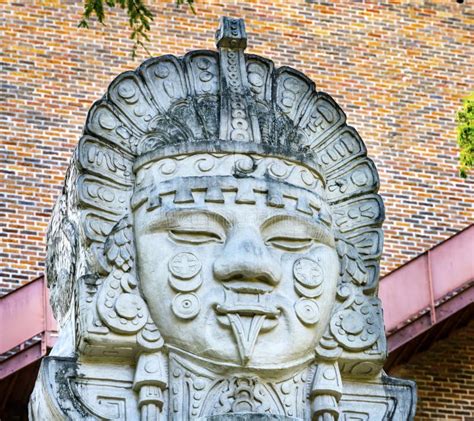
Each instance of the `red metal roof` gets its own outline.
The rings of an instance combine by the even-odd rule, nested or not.
[[[45,278],[43,276],[5,296],[0,299],[0,323],[2,330],[0,337],[0,380],[1,380],[44,356],[54,343],[57,335],[57,327],[51,311]]]
[[[390,354],[385,366],[387,370],[394,365],[400,363],[420,349],[428,347],[430,343],[471,318],[474,312],[474,225],[471,226],[384,277],[380,283],[379,295],[383,303],[385,323]]]

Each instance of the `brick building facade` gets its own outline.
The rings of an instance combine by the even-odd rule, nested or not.
[[[452,333],[449,337],[437,342],[428,350],[417,355],[407,363],[391,370],[391,375],[410,378],[417,382],[418,390],[417,421],[433,420],[470,421],[474,420],[474,349],[473,345],[474,331],[474,322],[471,321],[467,326]]]
[[[378,168],[381,180],[380,192],[386,204],[385,245],[381,274],[388,273],[473,223],[474,185],[472,176],[467,181],[458,177],[455,113],[474,85],[474,1],[468,0],[461,5],[454,0],[328,1],[313,0],[216,2],[209,0],[197,0],[195,16],[186,5],[177,6],[174,1],[160,2],[149,0],[155,18],[148,46],[153,55],[171,54],[180,55],[197,48],[214,49],[214,33],[219,15],[244,17],[251,42],[247,52],[271,57],[278,66],[289,65],[303,72],[316,82],[317,88],[330,94],[346,112],[349,124],[357,128]],[[88,30],[78,28],[82,2],[74,0],[1,1],[3,56],[1,94],[3,100],[0,118],[1,156],[0,177],[0,297],[44,273],[44,237],[52,206],[61,188],[70,156],[80,136],[88,108],[106,91],[107,85],[121,72],[133,69],[147,57],[143,54],[132,60],[125,15],[118,11],[110,14],[105,28],[97,24]],[[420,388],[424,387],[423,357],[405,366],[404,376],[422,380]],[[472,406],[473,393],[462,398]],[[454,378],[462,386],[468,378]],[[432,406],[422,404],[422,415]]]

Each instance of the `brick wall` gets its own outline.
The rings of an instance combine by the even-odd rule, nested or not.
[[[439,420],[460,421],[474,421],[474,320],[469,325],[452,333],[447,339],[437,342],[427,351],[417,355],[410,361],[402,366],[392,369],[390,375],[411,379],[416,381],[418,389],[417,421]]]
[[[454,118],[463,98],[474,85],[473,71],[474,39],[468,27],[474,23],[473,0],[460,4],[454,0],[432,1],[333,1],[273,0],[216,2],[209,0],[197,0],[195,16],[185,5],[178,7],[173,2],[148,0],[156,14],[149,49],[156,55],[168,53],[182,54],[194,48],[214,48],[213,36],[219,15],[241,16],[246,19],[250,52],[273,58],[277,65],[290,65],[308,74],[322,90],[331,94],[347,113],[349,122],[358,129],[379,169],[387,212],[385,253],[383,259],[383,273],[390,271],[471,223],[474,199],[472,178],[466,182],[458,177]],[[119,73],[136,67],[145,57],[132,58],[125,16],[118,12],[111,17],[105,29],[97,25],[92,30],[78,29],[82,1],[7,1],[0,3],[3,53],[1,95],[3,101],[0,122],[1,149],[0,184],[0,293],[4,294],[39,275],[44,269],[44,235],[53,203],[60,189],[70,155],[80,135],[88,108],[104,93],[109,82]]]

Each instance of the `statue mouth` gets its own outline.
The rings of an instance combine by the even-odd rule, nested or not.
[[[267,285],[264,287],[256,285],[249,286],[243,283],[241,285],[237,283],[225,287],[224,291],[225,295],[224,302],[215,306],[215,310],[218,315],[238,314],[242,316],[248,316],[261,315],[276,320],[282,311],[272,303],[272,296]]]
[[[231,328],[237,343],[242,364],[247,365],[253,353],[259,334],[270,331],[277,326],[281,310],[272,303],[272,298],[267,285],[264,289],[260,286],[234,285],[224,288],[225,297],[223,303],[214,305],[218,321],[223,325]]]

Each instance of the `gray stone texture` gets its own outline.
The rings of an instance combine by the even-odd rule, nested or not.
[[[384,210],[378,191],[378,175],[356,130],[346,125],[344,114],[331,97],[316,90],[314,83],[298,71],[287,67],[275,68],[271,60],[243,53],[247,43],[243,20],[223,18],[216,36],[218,52],[198,50],[180,58],[168,55],[147,60],[135,71],[123,73],[113,81],[104,97],[93,106],[66,177],[64,190],[56,205],[49,230],[47,273],[53,309],[62,329],[52,355],[44,359],[30,405],[30,420],[98,419],[150,420],[406,420],[414,418],[416,398],[414,383],[385,377],[382,368],[387,354],[382,312],[377,293]]]

